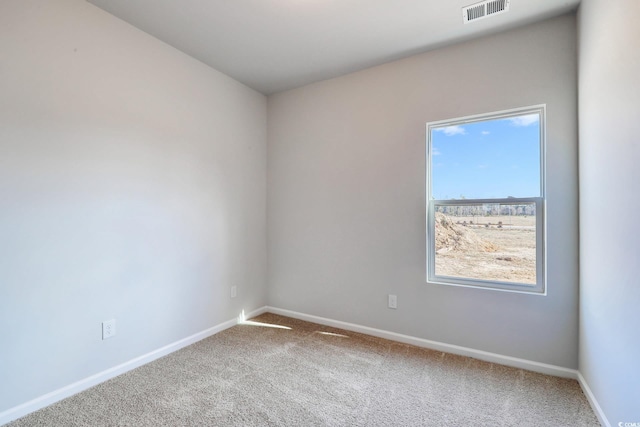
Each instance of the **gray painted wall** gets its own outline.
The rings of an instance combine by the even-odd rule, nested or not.
[[[267,98],[81,0],[2,0],[0,10],[0,412],[218,324],[266,304],[266,102]],[[112,318],[117,320],[117,336],[101,341],[101,321]],[[238,298],[231,300],[229,292],[231,284],[238,285]]]
[[[437,341],[570,368],[578,368],[578,322],[577,73],[575,16],[569,15],[500,34],[441,49],[268,97],[268,267],[269,305]],[[425,122],[547,103],[548,269],[548,296],[538,296],[425,284]],[[398,310],[386,309],[387,293],[398,294]]]
[[[638,315],[640,304],[640,222],[640,200],[637,195],[640,172],[640,32],[636,17],[640,14],[640,3],[635,0],[583,0],[579,11],[580,169],[580,282],[580,370],[611,424],[640,422],[640,319]]]

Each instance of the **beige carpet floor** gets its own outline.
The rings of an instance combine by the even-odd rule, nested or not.
[[[247,324],[239,325],[13,422],[9,426],[257,426],[540,426],[599,426],[598,422],[577,382],[421,348],[266,313]]]

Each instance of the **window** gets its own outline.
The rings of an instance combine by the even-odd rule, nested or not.
[[[545,294],[544,229],[544,166],[545,105],[430,123],[427,123],[427,282]]]

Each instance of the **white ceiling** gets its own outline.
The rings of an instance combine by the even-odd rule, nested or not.
[[[512,0],[509,12],[467,24],[462,23],[462,8],[478,0],[87,0],[92,3],[163,41],[264,94],[269,94],[337,76],[463,40],[511,28],[564,13],[576,8],[580,0]]]

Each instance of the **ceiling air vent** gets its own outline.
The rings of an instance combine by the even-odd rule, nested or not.
[[[486,0],[484,1],[467,6],[462,9],[463,13],[463,20],[464,24],[474,21],[498,14],[506,12],[509,10],[510,0]]]

